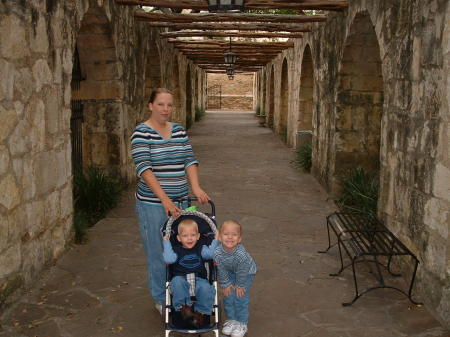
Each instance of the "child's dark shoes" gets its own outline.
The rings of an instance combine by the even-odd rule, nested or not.
[[[200,327],[204,324],[204,318],[202,313],[195,311],[192,318],[192,323],[195,327],[199,328]]]
[[[191,306],[185,305],[184,304],[181,308],[181,315],[184,320],[191,320],[193,318],[194,314],[194,312]]]

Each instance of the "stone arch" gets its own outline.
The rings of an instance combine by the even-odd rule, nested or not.
[[[307,142],[311,142],[311,134],[307,133],[312,131],[313,127],[312,123],[313,109],[314,104],[313,99],[314,77],[313,78],[314,71],[312,55],[310,46],[307,44],[303,52],[301,67],[299,98],[299,106],[298,117],[296,123],[296,128],[295,132],[300,131],[299,135],[296,138],[296,142],[295,146],[298,147]]]
[[[161,86],[161,64],[160,59],[159,50],[154,39],[149,41],[149,47],[148,52],[146,57],[145,80],[145,88],[144,93],[145,97],[149,97],[152,90]]]
[[[191,76],[191,68],[192,67],[188,66],[186,72],[186,78],[185,87],[186,85],[185,104],[186,108],[185,109],[185,121],[187,130],[191,126],[194,121],[194,117],[192,105],[193,105],[193,94],[194,96],[193,88],[196,88],[192,85]]]
[[[280,112],[278,126],[278,132],[283,140],[287,143],[288,134],[287,136],[288,124],[289,98],[289,76],[287,59],[285,57],[282,63],[281,80],[280,104]]]
[[[334,174],[334,191],[337,187],[337,180],[340,173],[353,167],[360,166],[367,170],[379,170],[380,164],[380,148],[381,120],[383,109],[383,90],[382,65],[377,37],[373,24],[367,12],[363,12],[356,15],[347,38],[339,71],[336,105],[334,143],[335,147]]]
[[[274,83],[275,79],[274,74],[274,67],[272,64],[270,75],[270,80],[269,78],[270,83],[269,96],[269,103],[268,118],[267,122],[269,127],[272,128],[274,127],[274,95],[275,97],[274,91],[274,87],[275,87]]]
[[[267,77],[265,72],[263,70],[261,78],[262,89],[261,106],[261,113],[264,114],[266,113],[266,103],[267,81]]]
[[[82,161],[84,167],[93,166],[103,167],[113,174],[120,174],[121,142],[120,131],[122,127],[120,123],[122,111],[120,101],[123,95],[123,86],[116,53],[116,48],[112,36],[112,27],[104,8],[91,6],[82,19],[76,42],[76,49],[78,53],[81,70],[81,77],[77,88],[72,84],[72,100],[77,100],[82,103],[83,111],[82,144]]]
[[[172,121],[179,123],[182,123],[181,114],[182,101],[180,100],[182,99],[180,89],[180,84],[179,67],[178,58],[176,57],[174,58],[172,78],[171,84],[172,82],[172,88],[171,88],[173,95],[174,104],[173,106]]]

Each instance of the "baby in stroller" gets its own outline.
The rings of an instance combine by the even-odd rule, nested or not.
[[[219,244],[217,230],[214,222],[203,213],[196,211],[182,211],[181,216],[175,220],[170,218],[166,226],[163,244],[164,248],[163,256],[165,261],[168,265],[166,299],[166,336],[172,331],[188,332],[218,330],[217,283],[214,278],[216,273],[212,261],[214,251]],[[214,310],[216,320],[215,324],[211,324],[211,315]]]

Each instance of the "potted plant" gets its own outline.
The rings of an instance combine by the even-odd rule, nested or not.
[[[255,116],[259,119],[258,120],[260,126],[264,126],[266,122],[266,116],[265,112],[261,109],[260,105],[257,105],[256,110]]]

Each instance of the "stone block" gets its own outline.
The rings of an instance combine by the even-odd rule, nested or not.
[[[49,45],[46,20],[44,15],[39,15],[38,19],[34,26],[34,29],[30,31],[30,47],[33,52],[45,54],[47,53]]]
[[[45,115],[46,131],[51,134],[59,132],[60,124],[61,111],[60,94],[58,89],[52,88],[46,96],[45,99]]]
[[[450,169],[438,162],[435,169],[434,178],[433,194],[437,197],[446,200],[450,200],[450,186],[448,182],[450,181]]]
[[[0,86],[0,102],[4,99],[9,100],[13,100],[13,92],[15,76],[15,65],[3,59],[0,59],[0,79],[1,77]]]
[[[116,62],[112,63],[104,63],[96,62],[95,64],[93,63],[86,64],[84,70],[89,76],[89,80],[96,81],[105,81],[112,80],[118,78],[118,71],[117,66],[118,66]]]
[[[1,104],[0,106],[0,114],[1,118],[0,123],[0,143],[3,143],[8,137],[15,128],[18,122],[18,118],[16,112],[12,109],[5,109]]]
[[[11,210],[20,204],[21,199],[21,195],[20,190],[13,175],[8,173],[7,175],[0,179],[0,204],[8,210]]]
[[[28,138],[28,134],[30,127],[30,125],[27,120],[21,120],[18,124],[13,130],[14,130],[10,137],[9,136],[8,142],[9,150],[12,156],[22,155],[30,151],[31,147],[30,139]],[[0,122],[0,131],[4,126]]]
[[[21,185],[22,196],[24,201],[29,200],[34,198],[36,194],[36,182],[33,169],[34,169],[34,162],[33,158],[27,156],[23,158],[18,158],[17,161],[20,161],[22,168],[21,174],[22,176],[20,182],[21,182],[20,187]],[[15,172],[19,172],[16,169]]]
[[[14,60],[23,58],[29,56],[30,52],[29,48],[23,48],[29,44],[26,38],[26,31],[24,23],[15,15],[9,15],[7,16],[3,16],[0,22],[0,36],[2,37],[0,47],[0,54],[3,58],[10,59]]]
[[[79,94],[79,99],[85,99],[83,100],[92,99],[117,99],[121,98],[121,94],[122,90],[121,84],[117,81],[81,81],[81,86]]]
[[[21,241],[25,233],[27,233],[26,229],[27,223],[27,217],[26,213],[22,207],[18,207],[8,214],[8,240],[10,244]]]
[[[45,198],[44,203],[44,215],[45,223],[50,224],[55,223],[60,217],[60,198],[61,194],[58,190],[51,193]]]
[[[58,177],[58,165],[55,164],[56,156],[55,152],[44,152],[37,154],[34,163],[34,173],[36,188],[36,193],[39,195],[45,194],[56,187],[56,177]]]
[[[45,227],[48,223],[45,218],[45,203],[41,199],[36,201],[29,202],[24,205],[25,212],[27,217],[27,221],[24,227],[24,230],[29,233],[29,237],[32,239],[39,235],[44,231]]]
[[[30,120],[31,126],[29,130],[28,136],[30,140],[32,149],[35,152],[40,152],[44,150],[45,146],[46,136],[45,113],[45,107],[43,102],[39,99],[35,99],[29,104],[27,109],[26,114]]]
[[[28,68],[23,68],[16,72],[14,82],[14,95],[15,99],[24,102],[28,101],[33,93],[35,89],[35,82],[34,82],[31,70]]]
[[[63,149],[63,150],[56,153],[55,158],[55,165],[57,168],[57,176],[54,177],[56,181],[56,185],[58,188],[64,185],[69,181],[69,177],[71,164],[71,158],[67,158],[65,149]]]
[[[10,157],[9,152],[6,146],[0,145],[0,176],[7,172],[7,171],[9,168],[10,161]]]
[[[91,156],[92,164],[95,165],[106,166],[108,163],[108,156],[107,151],[108,139],[107,134],[103,133],[100,134],[96,133],[98,134],[93,134],[91,137]]]
[[[11,246],[0,254],[0,279],[5,278],[20,270],[21,262],[22,258],[20,246],[20,242],[16,244]]]
[[[66,218],[73,213],[73,199],[72,184],[67,184],[60,192],[59,204],[60,214],[61,218]]]
[[[8,217],[3,215],[4,214],[0,214],[0,234],[1,232],[0,239],[0,253],[6,249],[10,243],[9,244],[8,235],[8,227],[9,229]]]
[[[32,68],[32,71],[33,77],[36,83],[36,92],[38,92],[46,85],[48,85],[52,83],[53,79],[52,73],[46,60],[42,59],[38,59],[34,64]]]

